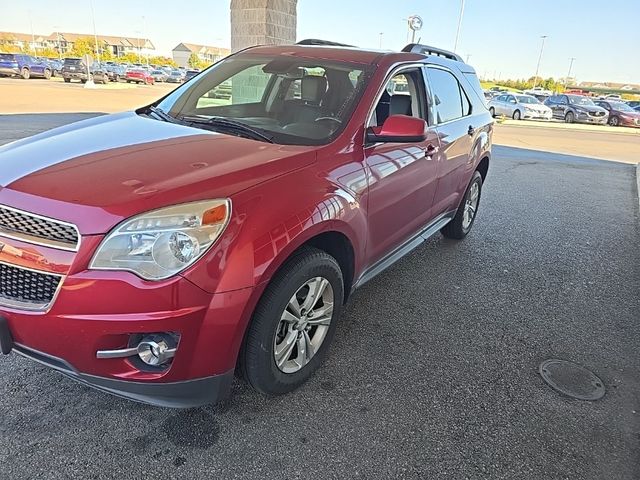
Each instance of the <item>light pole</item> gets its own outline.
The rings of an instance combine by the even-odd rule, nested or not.
[[[141,64],[141,53],[140,42],[140,38],[141,32],[138,30],[136,30],[137,38],[138,59],[138,63]]]
[[[463,17],[465,4],[465,0],[461,0],[461,5],[456,34],[453,51],[456,52],[458,44],[461,28],[462,21]]]
[[[571,73],[572,67],[574,62],[576,58],[575,57],[571,57],[568,71],[567,75],[565,79],[565,88],[567,87]]]
[[[142,15],[143,25],[143,39],[145,50],[147,50],[146,47],[147,40],[146,35],[146,17]],[[146,65],[149,66],[149,62],[148,51],[145,51]]]
[[[535,74],[534,79],[534,83],[533,87],[534,89],[537,85],[537,81],[539,70],[544,48],[546,38],[548,38],[548,36],[547,35],[543,35],[541,36],[542,42],[540,52],[538,60]]]
[[[385,32],[380,32],[379,35],[379,48],[382,49],[382,41],[384,33]]]
[[[90,2],[92,18],[92,22],[93,26],[94,34],[95,50],[97,59],[99,64],[101,63],[100,60],[100,53],[96,28],[95,20],[95,16],[93,4],[93,0],[90,1]]]
[[[472,54],[467,54],[466,57],[466,62],[468,65],[469,61],[469,60],[472,56]]]

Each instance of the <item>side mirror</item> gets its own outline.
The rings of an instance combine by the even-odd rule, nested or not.
[[[391,115],[385,121],[382,126],[368,128],[366,134],[366,140],[368,144],[381,142],[384,143],[400,143],[421,142],[426,139],[426,135],[427,123],[422,119],[405,115]]]

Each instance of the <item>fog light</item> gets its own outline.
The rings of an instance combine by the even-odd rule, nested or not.
[[[158,335],[154,335],[150,336],[145,336],[138,345],[137,349],[137,353],[140,359],[148,365],[157,366],[167,363],[175,355],[176,349],[175,345],[166,337]]]

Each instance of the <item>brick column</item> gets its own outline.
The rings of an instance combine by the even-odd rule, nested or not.
[[[297,0],[231,0],[231,48],[233,52],[249,46],[264,44],[288,44],[295,43],[296,39],[297,9]]]

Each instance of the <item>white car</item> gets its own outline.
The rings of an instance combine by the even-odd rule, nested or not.
[[[492,116],[506,116],[516,120],[525,119],[551,120],[552,116],[552,110],[547,106],[541,103],[534,97],[530,95],[507,93],[492,99],[488,102],[489,110]]]
[[[545,96],[547,97],[553,95],[553,91],[547,90],[541,87],[534,87],[534,88],[527,90],[526,90],[522,93],[535,96],[541,95],[539,96]]]

